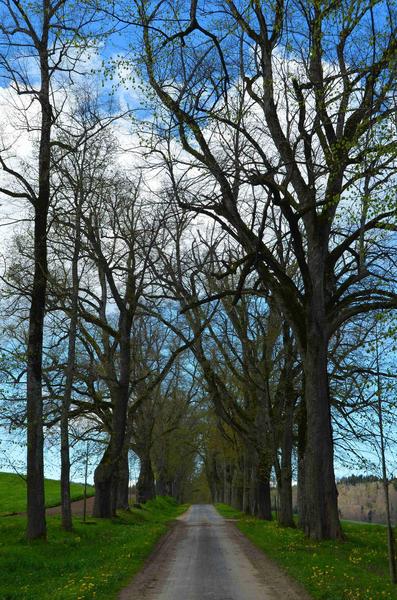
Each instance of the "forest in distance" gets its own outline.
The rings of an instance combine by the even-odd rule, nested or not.
[[[26,438],[27,540],[46,539],[44,472],[47,445],[59,449],[63,530],[73,529],[70,487],[73,454],[78,447],[95,461],[93,517],[104,520],[129,507],[130,454],[137,458],[136,502],[143,505],[157,496],[171,496],[181,503],[202,495],[264,520],[276,519],[285,528],[299,527],[310,540],[343,540],[335,473],[373,475],[382,487],[392,581],[397,579],[389,490],[396,470],[397,144],[397,7],[394,0],[205,0],[95,0],[0,0],[0,256],[0,430]]]

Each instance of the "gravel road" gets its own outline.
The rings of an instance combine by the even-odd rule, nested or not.
[[[222,518],[211,505],[194,505],[181,518],[160,543],[142,570],[128,587],[123,590],[118,598],[122,600],[310,600],[307,594],[293,582],[271,561],[242,535],[233,524]]]

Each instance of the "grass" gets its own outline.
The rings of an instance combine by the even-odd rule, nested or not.
[[[26,484],[23,478],[16,474],[0,472],[0,516],[26,511]],[[46,506],[49,507],[60,504],[60,481],[45,479],[45,490]],[[71,483],[71,492],[72,500],[78,500],[83,497],[84,487],[82,484]],[[88,485],[87,494],[91,497],[94,493],[94,488]]]
[[[116,597],[117,592],[128,583],[150,553],[161,535],[167,530],[167,524],[186,509],[186,506],[179,506],[171,499],[159,498],[148,503],[141,509],[133,509],[129,512],[121,513],[117,519],[111,520],[89,519],[96,524],[86,526],[78,520],[74,521],[75,529],[73,533],[66,533],[60,530],[60,517],[48,517],[48,541],[29,544],[23,539],[26,522],[25,517],[15,516],[0,519],[0,600],[11,600],[109,600]]]
[[[253,543],[261,549],[295,579],[301,583],[313,598],[324,600],[384,600],[397,599],[397,586],[393,586],[389,581],[387,550],[386,529],[382,526],[343,522],[343,528],[346,538],[344,542],[327,541],[317,542],[306,539],[300,530],[280,527],[275,521],[268,522],[246,516],[227,505],[217,504],[216,506],[221,515],[227,518],[237,519],[237,526]]]

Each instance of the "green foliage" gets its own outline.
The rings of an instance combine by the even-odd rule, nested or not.
[[[187,506],[178,506],[172,499],[159,498],[145,504],[143,508],[121,513],[117,519],[111,520],[90,519],[90,525],[84,525],[80,520],[74,519],[74,531],[68,534],[60,529],[60,517],[52,517],[48,519],[48,541],[28,544],[24,537],[26,522],[24,517],[0,517],[0,570],[2,574],[0,581],[0,599],[5,600],[85,600],[91,599],[108,600],[116,597],[118,591],[127,584],[140,567],[161,535],[166,531],[168,522],[183,512]]]
[[[22,476],[11,473],[0,473],[0,516],[10,514],[26,511],[26,483]],[[59,505],[61,500],[60,489],[60,481],[45,479],[45,492],[46,506],[49,507]],[[83,498],[84,488],[83,484],[71,483],[71,494],[72,500],[78,500]],[[88,485],[87,492],[88,497],[94,495],[94,488]]]
[[[397,588],[389,582],[386,529],[382,526],[354,523],[343,523],[343,530],[346,537],[344,542],[327,541],[315,542],[306,538],[300,530],[280,527],[275,521],[267,522],[244,515],[226,505],[218,504],[216,509],[225,517],[238,518],[237,526],[248,538],[293,577],[302,584],[315,599],[328,600],[366,600],[397,599]]]

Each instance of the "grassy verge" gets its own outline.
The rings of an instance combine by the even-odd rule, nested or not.
[[[372,600],[397,599],[397,588],[389,583],[387,552],[386,529],[381,526],[343,522],[343,528],[346,538],[344,542],[327,541],[323,542],[314,542],[305,538],[301,531],[279,527],[276,522],[267,522],[246,516],[226,505],[218,504],[217,509],[224,517],[237,519],[237,526],[245,535],[306,588],[313,598],[324,600]]]
[[[115,520],[89,520],[96,524],[84,525],[78,519],[74,521],[75,531],[69,534],[60,530],[60,517],[52,517],[48,519],[48,541],[29,544],[24,539],[26,521],[24,517],[9,517],[0,519],[0,600],[9,600],[108,600],[114,598],[119,590],[126,585],[142,564],[159,538],[167,529],[167,524],[186,509],[186,506],[179,506],[171,499],[159,498],[154,501],[148,502],[142,510],[134,509],[129,513],[123,513]]]
[[[23,478],[15,474],[9,473],[0,473],[0,516],[26,511],[26,484]],[[57,506],[60,502],[60,481],[45,479],[45,489],[46,507]],[[84,487],[82,484],[71,483],[71,492],[72,500],[78,500],[83,497]],[[94,494],[94,488],[88,485],[87,492],[90,497]]]

